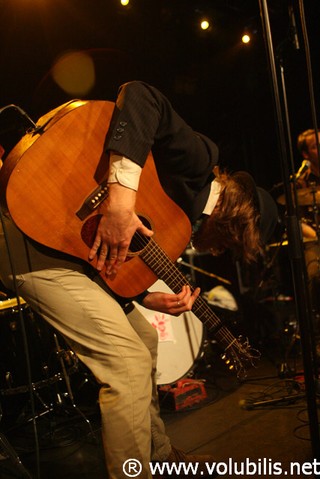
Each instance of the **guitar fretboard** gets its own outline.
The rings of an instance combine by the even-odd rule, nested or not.
[[[189,285],[192,291],[194,289],[177,267],[157,243],[151,238],[140,253],[140,257],[154,273],[170,287],[174,293],[178,294],[184,285]],[[201,296],[199,296],[194,303],[192,310],[209,331],[213,333],[224,350],[228,349],[231,345],[235,345],[238,341],[227,328],[223,326],[222,322],[212,310]]]

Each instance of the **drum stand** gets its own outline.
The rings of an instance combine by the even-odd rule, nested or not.
[[[28,417],[26,410],[20,414],[20,422],[18,419],[18,424],[14,425],[10,428],[11,432],[20,427],[35,421],[55,411],[56,407],[63,408],[69,416],[72,409],[82,419],[88,428],[88,432],[93,440],[97,442],[97,438],[89,420],[76,404],[73,393],[70,380],[70,371],[67,370],[66,364],[70,359],[70,352],[61,347],[57,334],[52,332],[55,346],[55,353],[60,365],[61,372],[57,373],[46,379],[31,383],[31,386],[27,385],[19,386],[0,391],[0,395],[7,396],[30,392],[30,387],[33,388],[31,392],[40,404],[42,410],[37,412],[33,410],[32,417]],[[23,465],[17,453],[11,445],[5,435],[0,432],[0,451],[6,459],[10,459],[15,471],[19,477],[29,479],[33,477]],[[40,392],[40,390],[52,387],[63,379],[66,390],[63,394],[58,389],[54,390],[55,400],[45,398]],[[45,441],[49,437],[50,445],[55,436],[55,426],[57,422],[53,415],[53,420],[50,419],[49,431],[45,428]],[[71,403],[71,408],[65,403],[63,398],[68,398]],[[0,402],[0,422],[3,415],[2,408]],[[77,368],[77,361],[71,368]],[[36,441],[39,445],[38,436]],[[12,468],[9,473],[13,473]],[[72,362],[76,359],[72,358]],[[38,434],[36,426],[36,434]],[[63,428],[63,421],[61,425]]]
[[[16,468],[18,472],[20,477],[33,479],[32,478],[32,477],[28,471],[23,465],[18,455],[7,439],[4,434],[0,432],[0,453],[3,453],[6,458],[10,459],[13,464]],[[2,411],[1,402],[0,405],[0,423],[3,415]]]
[[[67,391],[67,394],[70,399],[72,407],[80,417],[84,420],[88,427],[91,435],[94,438],[96,438],[95,434],[93,430],[90,422],[88,419],[78,407],[75,402],[73,392],[71,387],[70,378],[65,365],[65,360],[67,356],[67,352],[63,349],[61,347],[56,333],[53,334],[56,348],[57,354],[60,364]]]
[[[64,408],[66,412],[75,411],[78,416],[83,419],[87,426],[92,437],[96,439],[96,437],[89,420],[76,404],[70,381],[70,372],[67,371],[66,362],[70,360],[70,352],[69,352],[61,347],[57,334],[53,331],[53,337],[55,345],[55,352],[59,362],[62,373],[58,373],[46,379],[33,383],[33,393],[40,403],[44,410],[33,417],[26,420],[27,423],[34,419],[38,419],[50,413],[54,412],[56,406],[60,408]],[[62,380],[65,382],[66,391],[62,394],[57,390],[55,392],[55,403],[48,404],[40,395],[37,390],[54,385]],[[65,404],[63,398],[69,398],[71,405],[71,409]],[[27,386],[22,386],[14,389],[12,394],[16,389],[19,393],[22,388],[27,389]],[[71,358],[76,364],[72,367],[77,369],[77,359]]]

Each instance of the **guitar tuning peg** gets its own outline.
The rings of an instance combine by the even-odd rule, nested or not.
[[[232,364],[230,364],[229,369],[230,371],[234,369],[234,365]]]
[[[221,357],[222,360],[224,361],[226,359],[226,355],[224,353]]]

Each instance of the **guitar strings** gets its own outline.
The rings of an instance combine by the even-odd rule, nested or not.
[[[178,292],[183,285],[188,283],[184,277],[155,241],[153,239],[149,240],[139,234],[140,244],[144,248],[148,247],[142,254],[142,259],[152,266],[152,268],[159,277],[161,277],[173,286],[174,292]],[[205,325],[211,317],[208,318],[208,311],[206,303],[204,303],[203,298],[200,297],[195,301],[194,306],[201,314],[205,316]],[[228,344],[229,346],[230,341],[235,339],[229,331],[222,331],[221,332],[222,339],[229,339]],[[217,323],[212,326],[216,327],[221,324],[219,319],[209,307],[209,315],[213,316]],[[189,285],[193,291],[193,287],[189,284]],[[222,326],[217,333],[223,328]],[[170,276],[174,276],[171,279]]]
[[[143,261],[156,273],[158,277],[169,283],[175,293],[179,292],[183,285],[188,284],[193,291],[194,289],[188,282],[171,260],[154,240],[146,237],[138,232],[136,232],[134,237],[141,251],[140,255]],[[226,346],[225,350],[226,350],[236,345],[238,350],[243,353],[243,344],[235,338],[229,330],[222,325],[220,320],[217,316],[207,304],[202,297],[198,297],[194,304],[195,310],[205,317],[204,324],[210,329],[220,327],[215,333]],[[246,351],[249,361],[260,356],[260,352],[250,349],[252,354],[249,354],[248,343],[246,340]],[[212,316],[215,320],[216,324],[211,325],[211,328],[206,325],[211,320],[212,322]]]

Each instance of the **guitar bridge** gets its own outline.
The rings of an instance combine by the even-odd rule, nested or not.
[[[90,215],[108,196],[108,190],[107,181],[105,180],[86,198],[83,204],[80,209],[75,213],[82,221]]]

